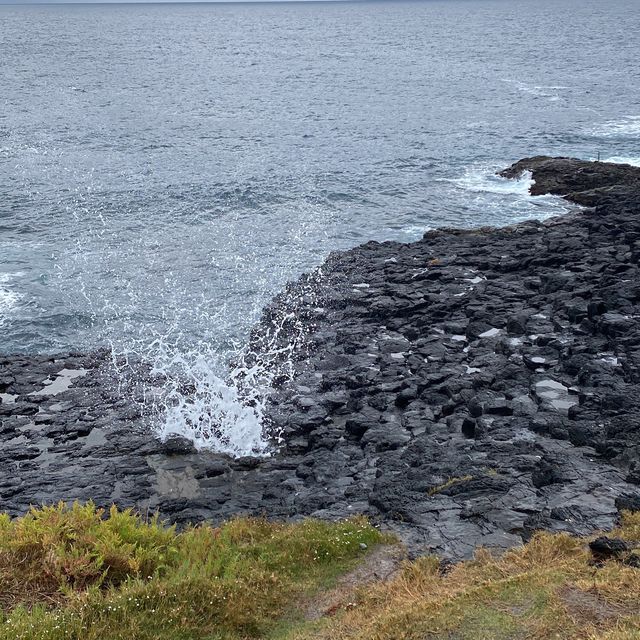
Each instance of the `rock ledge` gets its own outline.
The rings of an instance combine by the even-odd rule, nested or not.
[[[512,177],[530,169],[535,180],[534,193],[556,193],[592,208],[565,217],[495,229],[431,231],[416,243],[373,242],[330,256],[318,272],[302,279],[273,300],[252,337],[255,345],[274,322],[293,309],[308,337],[297,352],[296,377],[273,392],[268,427],[284,437],[284,446],[272,458],[233,460],[218,454],[196,452],[178,438],[164,446],[146,433],[135,404],[119,397],[110,383],[107,354],[0,359],[0,410],[3,472],[0,478],[0,509],[20,514],[29,504],[76,498],[156,510],[176,522],[225,518],[240,512],[288,518],[309,515],[333,519],[362,512],[400,534],[415,552],[435,552],[455,559],[469,556],[476,545],[504,548],[520,543],[539,528],[583,534],[613,526],[621,509],[640,509],[640,168],[539,157],[519,161],[503,174]]]

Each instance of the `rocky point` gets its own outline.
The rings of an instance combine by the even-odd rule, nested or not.
[[[502,174],[509,178],[531,170],[534,194],[553,193],[583,206],[564,216],[499,228],[434,230],[415,243],[373,242],[330,256],[315,273],[303,276],[272,301],[250,339],[257,352],[273,325],[286,328],[288,316],[304,326],[305,339],[297,344],[294,379],[283,378],[271,395],[265,429],[281,441],[269,458],[235,458],[196,449],[179,436],[160,443],[149,431],[141,411],[139,387],[117,385],[108,353],[0,357],[0,510],[22,514],[30,504],[77,499],[157,511],[173,522],[220,520],[242,512],[289,519],[307,515],[331,519],[361,513],[402,536],[414,553],[434,552],[454,559],[468,557],[478,544],[501,549],[521,543],[539,528],[583,534],[613,526],[623,509],[640,509],[640,168],[564,158],[535,157],[519,161]],[[140,368],[140,384],[154,381]]]

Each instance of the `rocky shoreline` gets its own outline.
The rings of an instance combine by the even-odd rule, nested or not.
[[[269,429],[284,441],[272,457],[234,459],[218,454],[197,451],[177,437],[161,444],[148,433],[133,390],[115,385],[108,353],[0,357],[0,510],[19,515],[31,504],[78,499],[158,511],[173,522],[213,520],[249,513],[281,518],[312,516],[335,519],[361,512],[401,535],[414,553],[434,552],[453,559],[468,557],[478,544],[500,549],[519,544],[539,528],[583,534],[613,526],[621,509],[640,509],[640,167],[539,157],[521,160],[503,174],[512,178],[529,169],[536,181],[532,193],[554,193],[588,207],[559,218],[496,229],[438,229],[414,243],[373,242],[330,256],[318,272],[302,278],[273,300],[251,338],[257,349],[273,325],[285,326],[280,339],[287,341],[286,313],[306,335],[296,353],[295,377],[274,390],[268,413]]]

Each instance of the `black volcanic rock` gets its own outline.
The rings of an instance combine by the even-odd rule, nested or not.
[[[451,558],[468,557],[478,544],[503,549],[528,539],[537,528],[583,534],[614,525],[623,509],[639,509],[640,423],[640,168],[541,157],[519,161],[505,173],[510,177],[531,169],[537,193],[556,193],[593,207],[543,222],[531,221],[499,229],[439,229],[415,243],[373,242],[330,255],[319,272],[303,276],[274,299],[250,337],[258,360],[263,346],[275,335],[281,348],[296,336],[292,363],[270,358],[278,381],[267,409],[270,436],[283,438],[270,457],[234,460],[221,454],[195,451],[189,443],[178,439],[162,444],[151,435],[142,405],[150,387],[163,385],[140,362],[137,376],[125,389],[115,381],[107,353],[0,358],[0,509],[21,514],[30,504],[78,499],[155,510],[176,523],[251,514],[282,518],[340,518],[361,512],[402,536],[414,553],[436,552]],[[46,383],[63,375],[63,370],[79,372],[67,390],[47,394]]]
[[[174,434],[162,442],[162,452],[168,455],[183,455],[192,454],[196,452],[193,442],[182,436]]]
[[[628,552],[631,548],[628,542],[619,538],[612,538],[605,536],[600,536],[591,542],[589,546],[595,558],[601,560],[613,557],[619,557]]]
[[[516,178],[526,171],[531,171],[535,183],[531,188],[531,195],[551,194],[564,196],[573,201],[588,206],[595,206],[608,196],[618,199],[627,197],[640,187],[640,168],[632,165],[585,161],[573,158],[559,158],[543,156],[536,156],[518,161],[499,174],[507,178]]]

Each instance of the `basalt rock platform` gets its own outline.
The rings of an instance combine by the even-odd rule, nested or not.
[[[519,544],[540,528],[581,534],[613,526],[622,510],[640,507],[640,168],[542,157],[522,160],[504,173],[509,178],[529,169],[536,181],[532,193],[554,193],[587,206],[559,218],[496,229],[438,229],[414,243],[370,243],[330,256],[318,271],[289,286],[268,308],[251,338],[257,349],[273,325],[284,326],[281,339],[288,340],[285,316],[305,331],[296,351],[295,378],[282,381],[270,398],[266,429],[283,441],[272,457],[236,459],[195,449],[178,437],[161,444],[146,429],[134,388],[117,385],[108,353],[0,358],[0,509],[17,515],[33,504],[79,498],[157,511],[174,522],[217,520],[243,513],[292,518],[308,515],[334,519],[361,512],[400,535],[414,553],[435,552],[451,558],[467,557],[478,544],[500,549]]]

